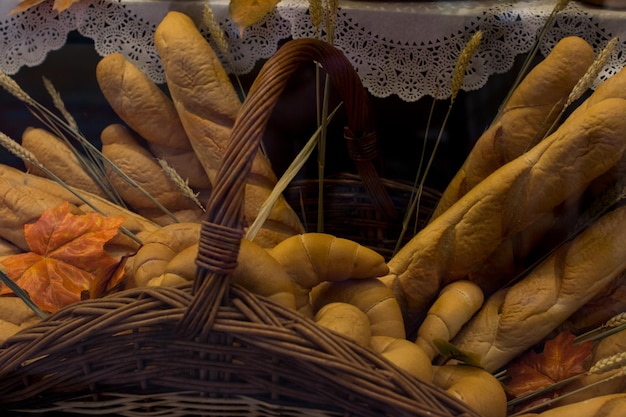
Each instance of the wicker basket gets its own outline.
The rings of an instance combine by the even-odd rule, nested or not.
[[[366,188],[360,176],[345,171],[325,179],[323,184],[324,196],[324,232],[355,241],[378,252],[388,260],[393,256],[398,240],[402,236],[400,246],[404,246],[416,232],[425,226],[438,202],[441,192],[424,186],[416,217],[410,223],[403,234],[401,215],[409,205],[414,194],[414,185],[400,180],[380,179],[393,204],[395,211],[390,213],[380,209]],[[284,191],[285,198],[301,217],[308,231],[316,231],[316,221],[318,210],[319,181],[312,179],[293,181],[293,183]]]
[[[82,301],[65,308],[12,337],[0,349],[0,409],[39,413],[50,411],[84,414],[219,416],[240,416],[244,415],[368,416],[478,416],[475,412],[437,387],[417,380],[391,364],[379,355],[329,331],[296,313],[229,283],[228,276],[234,267],[242,234],[242,202],[244,185],[268,116],[287,78],[300,62],[313,60],[322,63],[337,86],[341,86],[347,106],[358,108],[360,83],[343,55],[325,42],[298,39],[287,43],[267,62],[249,93],[233,131],[233,139],[220,171],[201,231],[197,275],[193,284],[174,288],[154,287],[129,290],[99,299]],[[350,125],[354,133],[363,126]]]

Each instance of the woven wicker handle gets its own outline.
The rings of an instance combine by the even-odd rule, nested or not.
[[[328,43],[313,39],[299,39],[287,42],[265,64],[255,80],[243,104],[231,134],[231,139],[218,173],[201,230],[199,250],[197,260],[198,270],[194,285],[194,297],[179,326],[179,331],[188,336],[207,336],[210,331],[217,308],[223,299],[228,287],[227,277],[235,267],[240,241],[243,235],[243,204],[246,181],[270,116],[277,101],[284,89],[290,76],[305,62],[319,62],[328,75],[333,86],[340,94],[347,112],[348,125],[345,130],[350,149],[360,174],[369,192],[384,212],[394,207],[370,160],[376,156],[375,137],[369,113],[368,97],[357,74],[343,53]]]

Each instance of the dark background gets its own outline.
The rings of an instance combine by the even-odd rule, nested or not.
[[[110,123],[120,122],[98,89],[95,77],[95,67],[101,57],[96,53],[91,40],[72,32],[66,45],[60,50],[51,52],[42,64],[33,68],[25,67],[12,76],[29,95],[52,108],[41,77],[49,78],[60,93],[66,106],[87,138],[98,145],[100,132]],[[438,190],[444,187],[464,159],[476,139],[489,124],[513,80],[516,72],[515,68],[507,74],[491,76],[486,88],[471,92],[461,92],[453,107],[453,112],[445,128],[432,169],[427,178],[427,185]],[[428,118],[433,101],[429,96],[414,103],[405,103],[395,96],[384,98],[369,97],[377,131],[382,163],[379,173],[386,178],[413,181],[422,149]],[[265,147],[278,175],[288,165],[315,128],[314,70],[308,65],[294,75],[277,105],[266,130]],[[0,94],[0,131],[19,141],[24,128],[40,125],[21,102],[2,90]],[[345,118],[342,113],[331,123],[327,155],[327,172],[354,171],[353,165],[347,158],[346,146],[341,135]],[[426,155],[430,155],[435,140],[439,134],[442,119],[449,105],[448,101],[437,101],[435,105],[436,111],[429,130]],[[0,148],[0,162],[21,167],[21,162]],[[301,176],[315,175],[315,155]],[[249,86],[255,76],[255,72],[241,77],[244,86]],[[521,64],[523,57],[519,57],[516,66]]]

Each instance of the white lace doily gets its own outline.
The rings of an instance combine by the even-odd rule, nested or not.
[[[530,50],[537,35],[553,8],[555,1],[542,0],[509,2],[493,1],[462,1],[406,2],[367,2],[342,0],[333,42],[348,56],[360,75],[364,85],[376,97],[395,95],[406,101],[415,101],[426,95],[442,98],[450,95],[450,80],[458,55],[471,35],[478,29],[484,31],[483,42],[471,62],[462,88],[467,91],[484,87],[490,75],[507,72],[513,65],[515,57]],[[51,1],[20,14],[8,16],[19,0],[3,0],[0,6],[0,19],[0,69],[12,75],[24,66],[34,66],[43,62],[48,52],[63,47],[70,31],[76,30],[81,34],[94,40],[96,50],[102,56],[115,52],[123,53],[159,84],[164,81],[164,74],[152,40],[156,26],[169,10],[183,11],[196,18],[199,23],[206,0],[104,0],[76,4],[69,10],[60,14],[52,10]],[[315,36],[306,0],[282,0],[277,9],[261,23],[246,31],[242,40],[238,35],[238,30],[229,18],[227,0],[208,0],[230,44],[229,70],[240,74],[250,72],[258,61],[270,57],[284,39]],[[558,40],[569,35],[576,35],[584,38],[599,52],[613,36],[619,37],[617,52],[596,81],[596,85],[626,65],[626,12],[595,9],[572,2],[560,13],[544,38],[541,52],[545,55]]]

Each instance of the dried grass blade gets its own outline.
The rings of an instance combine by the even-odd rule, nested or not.
[[[5,269],[0,267],[0,281],[5,285],[17,296],[41,319],[45,319],[47,316],[32,300],[26,292],[20,287],[10,278],[6,274],[2,269]]]
[[[252,241],[268,217],[272,208],[279,197],[297,174],[310,156],[318,141],[321,135],[322,127],[320,126],[314,133],[304,146],[278,181],[269,196],[260,207],[259,212],[255,220],[248,229],[245,238]],[[330,121],[342,104],[339,104],[327,118]]]

